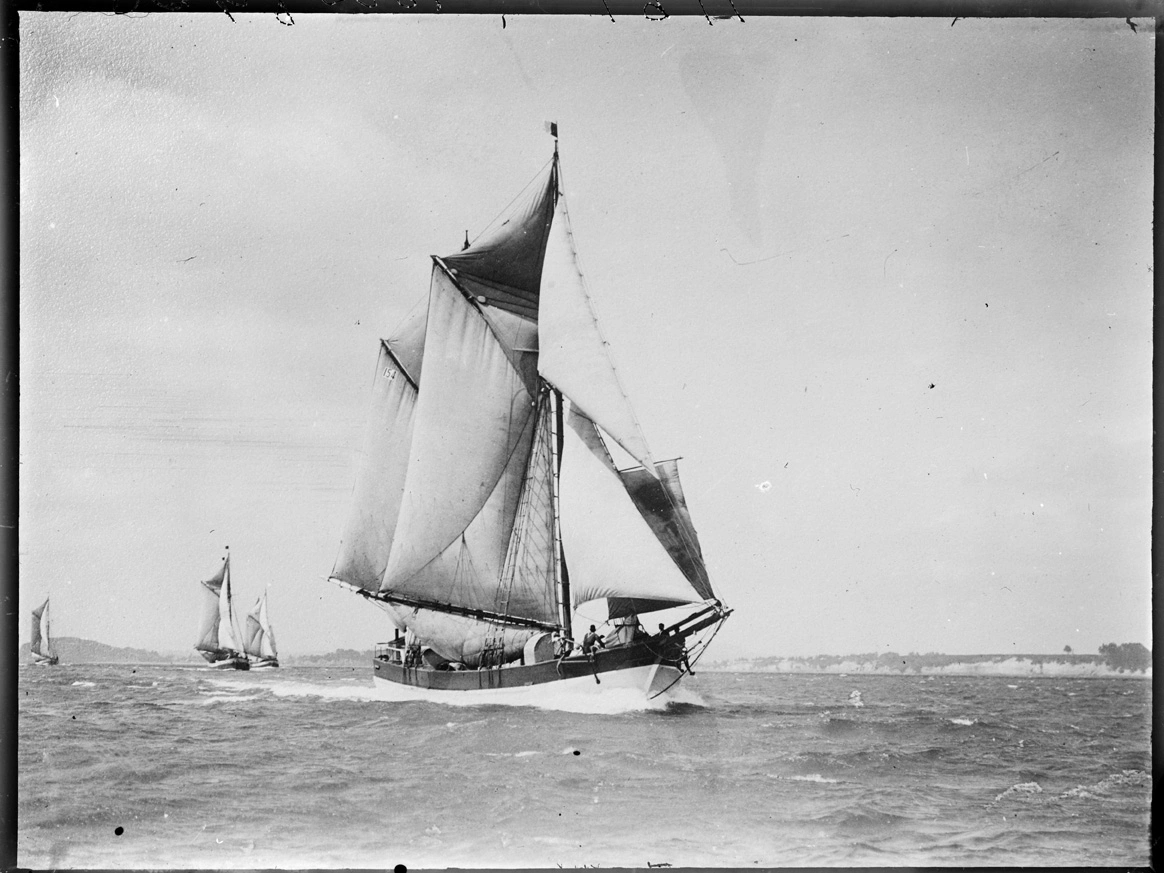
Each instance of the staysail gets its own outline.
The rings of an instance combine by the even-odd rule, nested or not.
[[[362,469],[332,579],[384,604],[417,645],[445,659],[474,667],[514,660],[533,635],[567,629],[571,606],[605,597],[616,615],[714,599],[673,461],[655,465],[611,362],[580,270],[559,185],[557,152],[553,160],[500,220],[464,251],[433,259],[427,310],[412,317],[380,348]],[[604,439],[612,439],[643,465],[635,470],[618,471],[606,451]],[[573,597],[565,603],[563,565],[568,565]],[[569,426],[562,427],[561,409],[569,407]]]
[[[53,660],[57,658],[52,641],[50,627],[49,599],[47,598],[40,606],[32,611],[31,618],[31,639],[30,648],[34,659]]]

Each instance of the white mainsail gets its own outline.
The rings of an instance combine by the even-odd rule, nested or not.
[[[433,260],[427,311],[410,317],[381,348],[363,464],[332,579],[380,602],[420,646],[469,667],[514,660],[534,634],[568,629],[570,606],[604,597],[627,613],[714,599],[673,462],[656,465],[611,364],[580,270],[559,185],[557,153],[546,171],[498,224],[463,251]],[[633,472],[616,470],[602,442],[606,435],[644,465]],[[569,400],[570,427],[555,427],[552,396]],[[561,537],[556,534],[555,474],[560,498]],[[573,597],[566,603],[563,564],[568,565]]]
[[[32,611],[31,618],[31,635],[30,650],[35,661],[55,661],[57,657],[52,641],[50,623],[49,597],[40,606]]]
[[[249,657],[263,661],[277,661],[277,649],[267,610],[267,596],[265,590],[247,617],[244,643],[243,647],[245,652]]]

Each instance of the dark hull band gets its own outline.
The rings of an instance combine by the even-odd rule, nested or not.
[[[374,677],[401,685],[435,690],[466,691],[523,687],[582,677],[594,677],[600,685],[603,674],[657,664],[684,670],[684,646],[681,638],[666,639],[651,638],[625,646],[597,650],[591,658],[581,654],[530,665],[516,664],[490,668],[463,670],[438,669],[422,665],[405,666],[384,657],[374,657],[373,662]]]

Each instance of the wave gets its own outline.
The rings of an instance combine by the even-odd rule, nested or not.
[[[803,775],[791,775],[767,774],[769,778],[780,780],[789,781],[808,782],[824,784],[836,784],[840,781],[834,778],[825,777],[818,773],[812,773]]]
[[[1091,786],[1078,786],[1063,793],[1060,797],[1096,798],[1100,796],[1109,794],[1115,789],[1126,787],[1151,787],[1151,776],[1147,772],[1133,769],[1109,776]]]
[[[997,795],[995,799],[996,803],[1009,796],[1021,794],[1028,795],[1042,793],[1042,787],[1036,782],[1027,782],[1014,785]]]

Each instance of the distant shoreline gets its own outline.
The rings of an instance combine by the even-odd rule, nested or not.
[[[1152,678],[1152,669],[1115,668],[1105,655],[1064,653],[1053,655],[1025,654],[1001,655],[946,655],[934,653],[901,655],[889,652],[851,655],[820,655],[813,657],[782,657],[774,656],[699,662],[696,672],[801,674],[883,676],[973,676],[1079,678]],[[205,663],[195,653],[167,655],[153,651],[118,647],[74,637],[64,637],[54,640],[63,665],[84,664],[203,667]],[[286,667],[361,668],[370,665],[371,653],[343,647],[327,654],[290,656],[281,655],[281,663]],[[29,645],[24,643],[19,650],[21,664],[30,661]]]
[[[1151,666],[1144,670],[1114,668],[1101,655],[944,655],[934,654],[902,656],[891,653],[878,656],[818,656],[814,658],[764,658],[738,659],[710,662],[700,666],[707,672],[885,676],[962,676],[1038,678],[1119,678],[1152,679]]]

